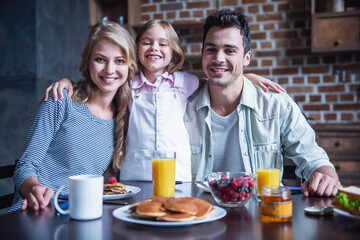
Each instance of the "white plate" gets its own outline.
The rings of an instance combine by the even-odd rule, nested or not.
[[[207,218],[192,221],[182,222],[160,222],[149,220],[143,220],[136,218],[132,217],[132,216],[129,209],[130,206],[125,206],[116,209],[112,212],[114,217],[123,221],[133,223],[152,226],[165,227],[177,227],[191,225],[214,221],[223,218],[227,213],[225,209],[215,206],[214,205],[214,210]]]
[[[195,185],[201,189],[206,192],[211,193],[210,188],[208,187],[206,187],[203,185],[199,183],[195,183],[197,184]],[[206,184],[204,185],[208,186],[208,183],[207,182],[203,182],[203,184]]]
[[[334,208],[334,211],[339,214],[342,215],[357,219],[360,219],[360,216],[353,215],[347,212],[337,208]]]
[[[107,195],[103,195],[103,200],[114,200],[128,198],[138,193],[141,189],[137,187],[133,186],[127,186],[126,184],[126,191],[129,193],[123,194],[117,194]]]

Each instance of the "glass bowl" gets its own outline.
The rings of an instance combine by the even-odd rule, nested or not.
[[[214,172],[207,175],[207,179],[211,193],[215,200],[220,206],[225,207],[240,207],[244,206],[251,197],[255,190],[256,180],[257,173],[239,172]]]

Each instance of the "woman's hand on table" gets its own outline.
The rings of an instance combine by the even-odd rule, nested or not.
[[[47,187],[42,185],[38,182],[37,178],[32,177],[27,179],[23,182],[23,183],[20,188],[20,191],[25,198],[26,198],[23,202],[21,206],[21,210],[25,210],[29,207],[36,211],[42,209],[40,210],[45,209],[48,205],[50,201],[54,196],[54,191],[51,189]]]
[[[45,209],[48,205],[50,201],[54,196],[54,191],[51,189],[47,187],[40,185],[38,186],[34,186],[31,192],[29,192],[22,204],[21,206],[21,210],[25,210],[29,207],[36,211],[36,210]]]
[[[20,211],[20,214],[24,216],[30,217],[32,220],[33,221],[37,222],[42,221],[48,219],[51,221],[51,220],[54,216],[55,212],[55,208],[54,205],[50,204],[49,205],[40,211],[35,211],[29,208],[24,210]]]

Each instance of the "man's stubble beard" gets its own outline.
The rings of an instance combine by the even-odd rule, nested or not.
[[[220,83],[218,82],[213,80],[215,79],[217,78],[208,78],[208,83],[213,86],[219,87],[223,87],[224,88],[231,84],[232,83],[234,83],[242,74],[242,72],[237,72],[239,73],[234,73],[229,80],[222,83],[221,81]]]

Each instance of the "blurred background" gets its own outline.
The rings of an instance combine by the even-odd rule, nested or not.
[[[203,78],[200,55],[202,39],[202,24],[207,15],[222,8],[232,8],[243,12],[249,17],[252,41],[252,58],[250,66],[244,71],[262,75],[282,85],[299,106],[317,134],[318,143],[327,151],[344,184],[360,184],[360,104],[359,100],[360,84],[360,1],[356,0],[197,0],[190,1],[176,0],[25,0],[0,1],[0,151],[1,157],[0,166],[12,164],[20,157],[24,141],[31,119],[28,117],[35,103],[43,97],[46,87],[63,77],[69,77],[77,81],[81,76],[79,71],[80,55],[88,33],[89,28],[105,16],[115,21],[119,21],[127,26],[134,36],[141,25],[151,19],[163,19],[172,22],[180,37],[187,59],[186,70]],[[0,180],[0,196],[13,191],[12,178]]]

